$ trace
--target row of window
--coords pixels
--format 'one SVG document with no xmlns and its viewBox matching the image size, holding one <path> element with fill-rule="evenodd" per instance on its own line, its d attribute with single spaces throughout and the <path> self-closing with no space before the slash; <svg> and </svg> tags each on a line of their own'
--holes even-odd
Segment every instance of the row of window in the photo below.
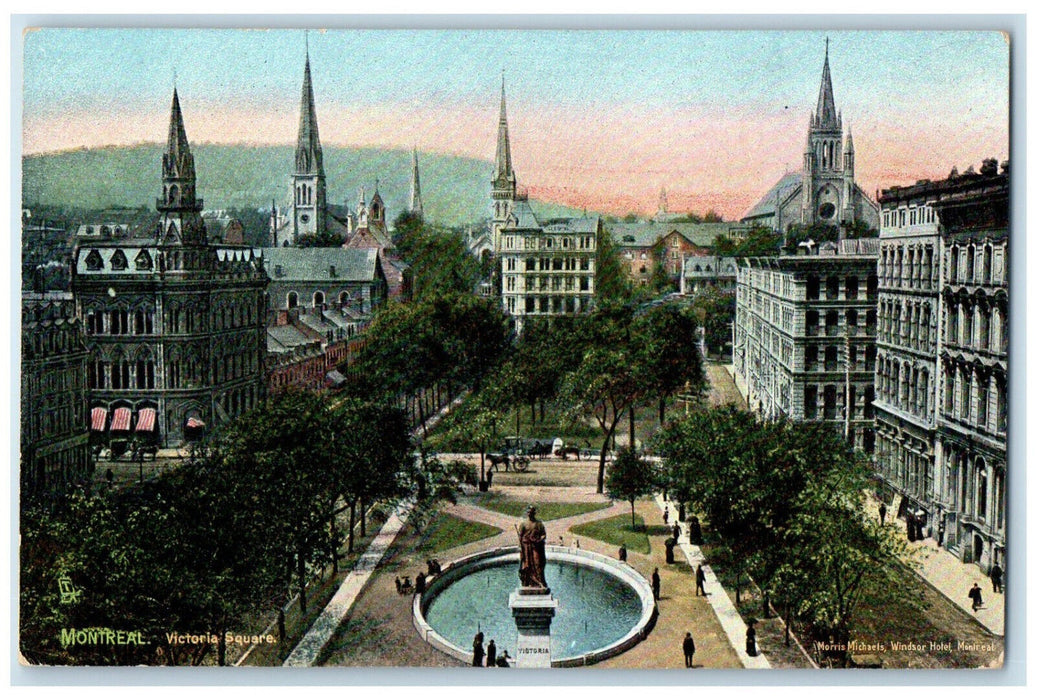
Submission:
<svg viewBox="0 0 1037 700">
<path fill-rule="evenodd" d="M 520 249 L 525 250 L 551 250 L 555 249 L 568 250 L 582 250 L 593 251 L 595 247 L 595 236 L 591 235 L 585 236 L 550 236 L 539 234 L 517 236 L 511 235 L 505 236 L 504 248 L 510 250 Z M 519 247 L 515 248 L 518 242 Z"/>
<path fill-rule="evenodd" d="M 938 220 L 935 210 L 926 204 L 921 206 L 902 206 L 896 209 L 882 209 L 882 229 L 894 229 L 925 224 L 934 224 Z"/>
<path fill-rule="evenodd" d="M 76 351 L 81 347 L 78 335 L 78 323 L 70 320 L 67 325 L 37 330 L 23 335 L 23 352 L 26 359 L 30 357 L 39 357 L 46 359 L 52 356 Z"/>
<path fill-rule="evenodd" d="M 323 308 L 327 302 L 325 292 L 318 290 L 312 294 L 311 301 L 313 308 Z M 300 296 L 298 292 L 294 291 L 289 291 L 286 296 L 286 306 L 290 309 L 298 307 Z M 337 296 L 339 306 L 349 306 L 351 299 L 350 293 L 346 291 L 341 291 Z"/>
<path fill-rule="evenodd" d="M 524 291 L 574 291 L 589 292 L 591 287 L 590 277 L 586 275 L 576 276 L 525 276 L 507 275 L 505 279 L 505 290 L 509 292 Z M 521 284 L 516 282 L 521 279 Z"/>
<path fill-rule="evenodd" d="M 865 325 L 862 329 L 860 325 L 861 317 L 858 309 L 849 308 L 842 312 L 838 309 L 829 309 L 825 311 L 823 333 L 820 323 L 820 312 L 815 309 L 807 309 L 805 316 L 805 335 L 810 336 L 817 336 L 821 335 L 829 337 L 842 336 L 874 335 L 876 331 L 876 318 L 877 314 L 875 309 L 867 309 L 864 316 Z M 846 322 L 843 324 L 839 323 L 842 318 Z"/>
<path fill-rule="evenodd" d="M 976 455 L 953 444 L 944 442 L 945 461 L 948 466 L 946 474 L 946 494 L 953 499 L 952 507 L 960 509 L 965 519 L 988 523 L 998 532 L 1004 532 L 1004 488 L 1005 482 L 1003 469 L 989 466 L 982 455 Z"/>
<path fill-rule="evenodd" d="M 879 363 L 879 368 L 876 378 L 876 388 L 878 395 L 883 402 L 899 410 L 929 420 L 931 404 L 930 389 L 930 369 L 907 362 L 902 363 L 898 360 L 883 356 Z"/>
<path fill-rule="evenodd" d="M 945 308 L 945 340 L 948 345 L 960 346 L 966 349 L 977 349 L 1005 353 L 1008 349 L 1008 311 L 999 304 L 988 305 L 985 301 L 973 299 L 959 301 L 947 300 Z"/>
<path fill-rule="evenodd" d="M 809 420 L 842 420 L 846 419 L 845 406 L 849 406 L 849 419 L 870 419 L 874 417 L 873 405 L 875 394 L 873 387 L 867 385 L 861 393 L 856 385 L 850 384 L 849 389 L 849 402 L 844 404 L 844 396 L 845 390 L 842 385 L 826 384 L 828 385 L 808 385 L 804 387 L 804 419 Z"/>
<path fill-rule="evenodd" d="M 824 299 L 829 301 L 842 300 L 855 300 L 859 298 L 860 288 L 860 278 L 855 275 L 849 275 L 842 280 L 839 275 L 830 275 L 825 279 L 824 290 Z M 821 299 L 821 280 L 819 275 L 812 273 L 807 276 L 805 294 L 808 301 Z M 878 284 L 878 276 L 869 274 L 866 279 L 866 298 L 872 300 L 877 298 Z"/>
<path fill-rule="evenodd" d="M 861 345 L 851 343 L 847 348 L 837 345 L 829 345 L 823 346 L 823 355 L 819 345 L 809 345 L 805 346 L 804 363 L 804 371 L 813 372 L 820 372 L 848 371 L 852 372 L 865 371 L 870 372 L 874 371 L 877 351 L 873 344 Z"/>
<path fill-rule="evenodd" d="M 508 312 L 515 315 L 517 308 L 522 308 L 526 314 L 540 313 L 545 314 L 579 313 L 591 309 L 593 303 L 590 298 L 586 298 L 558 295 L 560 296 L 525 296 L 523 301 L 517 301 L 515 297 L 508 297 L 506 301 Z"/>
<path fill-rule="evenodd" d="M 1007 281 L 1005 277 L 1002 262 L 995 270 L 994 263 L 995 254 L 993 245 L 988 243 L 979 248 L 974 243 L 966 246 L 953 245 L 945 252 L 946 258 L 947 272 L 946 279 L 948 284 L 975 285 L 1004 285 Z M 1005 260 L 1002 254 L 1001 261 Z"/>
<path fill-rule="evenodd" d="M 927 456 L 920 454 L 909 445 L 901 444 L 880 431 L 877 440 L 876 456 L 879 469 L 890 481 L 898 484 L 908 494 L 920 500 L 927 501 L 931 499 L 934 481 L 932 460 Z"/>
<path fill-rule="evenodd" d="M 923 302 L 900 300 L 882 300 L 879 305 L 879 338 L 884 342 L 929 353 L 935 353 L 936 332 L 932 324 L 931 304 L 927 301 Z"/>
<path fill-rule="evenodd" d="M 879 262 L 878 272 L 884 288 L 896 287 L 925 290 L 935 289 L 938 283 L 938 271 L 934 264 L 934 244 L 907 245 L 892 243 L 882 247 Z"/>
<path fill-rule="evenodd" d="M 121 309 L 88 311 L 86 315 L 86 335 L 154 335 L 154 312 L 146 307 L 133 310 Z M 173 303 L 164 311 L 164 332 L 170 334 L 202 332 L 204 330 L 205 312 L 190 307 L 182 308 L 179 304 Z M 220 305 L 211 312 L 211 324 L 213 330 L 221 330 L 251 326 L 258 315 L 250 304 L 226 303 Z"/>
<path fill-rule="evenodd" d="M 945 361 L 943 371 L 943 394 L 942 417 L 966 424 L 986 432 L 1004 434 L 1007 428 L 1007 387 L 1004 375 L 987 371 L 983 368 L 968 364 Z"/>
<path fill-rule="evenodd" d="M 190 268 L 197 268 L 201 264 L 203 252 L 171 250 L 164 255 L 159 253 L 159 269 L 177 270 L 181 268 L 181 264 Z M 109 261 L 109 268 L 114 271 L 122 271 L 128 269 L 130 263 L 123 249 L 116 249 Z M 155 264 L 151 255 L 147 250 L 142 250 L 135 256 L 134 264 L 136 271 L 148 271 L 154 269 Z M 85 258 L 86 268 L 91 271 L 98 271 L 104 269 L 104 261 L 98 250 L 89 250 Z M 169 230 L 173 231 L 172 225 Z"/>
</svg>

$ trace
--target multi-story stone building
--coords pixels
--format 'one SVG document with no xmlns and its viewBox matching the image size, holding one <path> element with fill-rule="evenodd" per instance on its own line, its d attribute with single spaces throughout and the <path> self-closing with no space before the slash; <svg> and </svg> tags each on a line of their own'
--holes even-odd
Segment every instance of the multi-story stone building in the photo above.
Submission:
<svg viewBox="0 0 1037 700">
<path fill-rule="evenodd" d="M 139 436 L 169 447 L 181 443 L 188 428 L 196 434 L 256 406 L 265 393 L 266 297 L 267 278 L 261 258 L 251 247 L 211 245 L 201 214 L 204 202 L 196 196 L 195 166 L 184 127 L 178 95 L 174 89 L 167 148 L 162 160 L 162 194 L 156 204 L 160 217 L 152 236 L 133 238 L 102 238 L 81 241 L 73 254 L 72 287 L 79 318 L 83 319 L 90 358 L 85 374 L 90 396 L 92 428 L 113 438 Z"/>
<path fill-rule="evenodd" d="M 90 453 L 87 390 L 85 382 L 88 354 L 71 294 L 63 292 L 37 293 L 25 292 L 22 299 L 20 476 L 22 502 L 27 503 L 61 494 L 71 485 L 88 477 L 92 468 Z"/>
<path fill-rule="evenodd" d="M 880 270 L 883 292 L 880 302 L 881 354 L 877 380 L 879 388 L 879 439 L 876 455 L 878 472 L 913 512 L 920 511 L 937 538 L 951 551 L 986 568 L 1003 561 L 1005 541 L 1004 499 L 1007 463 L 1008 237 L 1008 169 L 998 173 L 996 160 L 986 160 L 978 174 L 971 171 L 936 182 L 921 181 L 914 186 L 888 189 L 882 192 L 883 224 Z"/>
<path fill-rule="evenodd" d="M 298 307 L 327 308 L 347 308 L 366 316 L 385 302 L 387 295 L 387 280 L 377 248 L 283 248 L 264 248 L 262 252 L 266 271 L 270 279 L 268 288 L 269 308 L 273 311 Z"/>
<path fill-rule="evenodd" d="M 529 318 L 583 313 L 594 309 L 597 243 L 600 232 L 600 221 L 597 216 L 554 220 L 540 224 L 525 200 L 516 200 L 509 223 L 501 230 L 500 262 L 502 273 L 502 295 L 504 310 L 515 319 L 516 329 L 520 334 L 524 321 Z"/>
<path fill-rule="evenodd" d="M 684 262 L 683 273 L 681 277 L 680 292 L 686 295 L 692 295 L 709 288 L 730 292 L 735 290 L 737 278 L 738 259 L 733 257 L 709 256 L 697 256 L 687 258 Z"/>
<path fill-rule="evenodd" d="M 794 420 L 820 420 L 832 423 L 857 448 L 870 452 L 874 446 L 874 370 L 876 359 L 877 239 L 846 240 L 823 247 L 818 254 L 742 259 L 738 270 L 733 355 L 736 382 L 747 396 L 750 408 L 767 417 L 784 416 Z"/>
</svg>

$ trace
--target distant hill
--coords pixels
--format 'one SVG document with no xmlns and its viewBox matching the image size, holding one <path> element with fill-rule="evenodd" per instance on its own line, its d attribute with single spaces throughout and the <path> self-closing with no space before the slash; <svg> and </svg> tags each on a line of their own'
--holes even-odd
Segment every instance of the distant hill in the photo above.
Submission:
<svg viewBox="0 0 1037 700">
<path fill-rule="evenodd" d="M 143 144 L 132 146 L 83 149 L 23 157 L 23 203 L 31 205 L 38 204 L 85 209 L 100 209 L 116 206 L 153 208 L 160 191 L 162 144 Z M 272 200 L 281 208 L 288 196 L 295 149 L 290 146 L 262 146 L 199 144 L 192 146 L 198 178 L 198 189 L 207 210 L 230 208 L 269 208 Z M 423 204 L 428 221 L 454 227 L 479 221 L 489 216 L 491 162 L 483 160 L 419 152 L 419 161 Z M 360 186 L 365 186 L 368 202 L 372 196 L 376 178 L 391 221 L 410 203 L 411 152 L 406 150 L 324 147 L 329 203 L 356 206 Z M 545 217 L 574 215 L 580 212 L 563 206 L 536 202 L 533 210 Z"/>
</svg>

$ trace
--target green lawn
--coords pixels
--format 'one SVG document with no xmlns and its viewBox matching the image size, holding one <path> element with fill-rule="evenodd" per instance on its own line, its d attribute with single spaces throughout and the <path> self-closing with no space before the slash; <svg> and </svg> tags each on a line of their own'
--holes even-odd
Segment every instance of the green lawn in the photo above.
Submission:
<svg viewBox="0 0 1037 700">
<path fill-rule="evenodd" d="M 500 528 L 459 518 L 445 513 L 439 513 L 428 526 L 422 536 L 418 549 L 423 552 L 430 553 L 438 552 L 497 535 L 502 532 Z"/>
<path fill-rule="evenodd" d="M 639 515 L 635 515 L 636 530 L 631 528 L 631 520 L 628 513 L 575 526 L 570 529 L 575 534 L 591 538 L 618 546 L 622 544 L 626 545 L 627 549 L 646 554 L 650 553 L 651 547 L 643 519 Z"/>
<path fill-rule="evenodd" d="M 548 521 L 578 515 L 610 507 L 610 503 L 592 502 L 544 502 L 535 504 L 537 508 L 537 518 L 543 521 Z M 518 518 L 525 516 L 529 503 L 497 494 L 491 494 L 476 501 L 476 505 L 483 508 Z"/>
</svg>

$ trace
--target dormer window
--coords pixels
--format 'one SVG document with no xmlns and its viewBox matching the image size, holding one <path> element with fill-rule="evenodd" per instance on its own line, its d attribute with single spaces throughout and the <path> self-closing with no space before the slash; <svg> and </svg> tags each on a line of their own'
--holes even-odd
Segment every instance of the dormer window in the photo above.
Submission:
<svg viewBox="0 0 1037 700">
<path fill-rule="evenodd" d="M 329 276 L 333 278 L 337 276 L 336 266 L 334 265 L 330 265 L 329 268 Z"/>
<path fill-rule="evenodd" d="M 86 257 L 85 262 L 88 270 L 100 270 L 103 266 L 103 261 L 100 254 L 97 250 L 91 250 Z"/>
<path fill-rule="evenodd" d="M 116 250 L 112 256 L 110 262 L 112 270 L 125 270 L 128 266 L 127 258 L 122 250 Z"/>
<path fill-rule="evenodd" d="M 279 277 L 283 277 L 284 273 L 283 266 L 279 264 L 276 264 L 274 270 L 275 276 Z"/>
<path fill-rule="evenodd" d="M 153 266 L 153 262 L 150 256 L 146 250 L 141 250 L 135 259 L 136 270 L 151 270 Z"/>
</svg>

